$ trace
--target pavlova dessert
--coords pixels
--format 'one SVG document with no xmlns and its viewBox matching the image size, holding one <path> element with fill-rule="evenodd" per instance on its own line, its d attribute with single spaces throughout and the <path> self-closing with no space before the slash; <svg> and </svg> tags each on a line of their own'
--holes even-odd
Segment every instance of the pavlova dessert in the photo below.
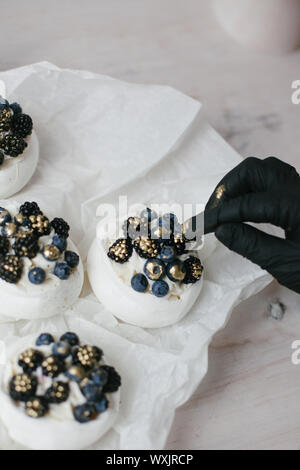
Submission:
<svg viewBox="0 0 300 470">
<path fill-rule="evenodd" d="M 7 198 L 21 190 L 28 182 L 32 176 L 37 166 L 39 155 L 39 147 L 37 137 L 33 129 L 33 123 L 31 117 L 23 112 L 21 106 L 17 103 L 10 103 L 0 96 L 0 198 Z"/>
<path fill-rule="evenodd" d="M 80 294 L 83 282 L 83 267 L 75 245 L 69 237 L 69 225 L 62 218 L 56 217 L 51 220 L 43 213 L 36 202 L 26 202 L 19 207 L 16 202 L 0 201 L 0 316 L 17 319 L 31 319 L 51 316 L 62 312 L 72 305 Z"/>
<path fill-rule="evenodd" d="M 1 368 L 0 381 L 0 416 L 11 438 L 15 441 L 32 449 L 70 449 L 75 450 L 85 448 L 97 441 L 114 423 L 119 411 L 121 378 L 115 369 L 104 361 L 103 351 L 97 346 L 81 343 L 79 337 L 74 332 L 66 332 L 57 340 L 49 333 L 42 333 L 38 337 L 20 338 L 8 347 L 6 364 Z"/>
<path fill-rule="evenodd" d="M 175 214 L 169 213 L 160 216 L 147 207 L 140 214 L 128 218 L 123 225 L 123 233 L 116 239 L 112 239 L 110 234 L 103 236 L 100 224 L 97 229 L 97 235 L 89 251 L 87 266 L 90 283 L 95 294 L 108 310 L 121 320 L 141 327 L 152 328 L 162 327 L 173 324 L 185 316 L 192 306 L 201 291 L 203 268 L 197 251 L 191 251 L 188 242 L 182 233 L 182 228 Z"/>
</svg>

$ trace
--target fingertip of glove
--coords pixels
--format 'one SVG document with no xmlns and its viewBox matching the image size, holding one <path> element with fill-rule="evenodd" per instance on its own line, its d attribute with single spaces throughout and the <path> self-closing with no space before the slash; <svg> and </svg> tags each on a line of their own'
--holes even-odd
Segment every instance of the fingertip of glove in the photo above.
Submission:
<svg viewBox="0 0 300 470">
<path fill-rule="evenodd" d="M 236 238 L 237 234 L 240 234 L 240 229 L 239 224 L 236 224 L 233 223 L 229 224 L 223 224 L 217 227 L 215 231 L 215 235 L 219 241 L 223 243 L 227 246 L 231 244 L 232 240 Z"/>
</svg>

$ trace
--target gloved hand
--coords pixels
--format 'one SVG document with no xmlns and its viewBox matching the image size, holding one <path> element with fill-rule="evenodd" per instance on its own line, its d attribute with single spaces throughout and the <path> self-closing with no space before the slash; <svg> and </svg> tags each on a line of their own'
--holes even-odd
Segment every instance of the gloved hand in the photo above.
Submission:
<svg viewBox="0 0 300 470">
<path fill-rule="evenodd" d="M 300 177 L 293 167 L 273 157 L 262 160 L 250 156 L 226 175 L 220 182 L 207 203 L 204 217 L 205 233 L 214 232 L 216 236 L 225 246 L 262 267 L 275 277 L 280 284 L 300 293 Z M 269 223 L 281 227 L 285 230 L 285 239 L 270 235 L 243 222 Z"/>
</svg>

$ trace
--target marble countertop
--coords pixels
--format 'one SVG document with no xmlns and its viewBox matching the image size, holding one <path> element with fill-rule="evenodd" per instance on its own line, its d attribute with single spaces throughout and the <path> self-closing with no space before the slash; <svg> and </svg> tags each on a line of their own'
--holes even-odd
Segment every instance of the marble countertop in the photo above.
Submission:
<svg viewBox="0 0 300 470">
<path fill-rule="evenodd" d="M 299 125 L 300 107 L 291 103 L 291 82 L 300 78 L 299 64 L 300 52 L 282 56 L 258 54 L 239 46 L 221 30 L 206 0 L 109 0 L 52 0 L 46 4 L 38 0 L 11 0 L 1 5 L 1 26 L 0 33 L 1 55 L 0 70 L 45 60 L 51 61 L 62 67 L 86 69 L 134 82 L 169 84 L 202 101 L 206 117 L 224 138 L 245 157 L 251 155 L 262 156 L 275 155 L 300 169 L 300 148 Z M 300 414 L 298 410 L 300 391 L 300 369 L 291 363 L 291 343 L 300 337 L 299 296 L 273 283 L 264 291 L 240 305 L 234 312 L 227 327 L 215 337 L 210 348 L 208 374 L 190 401 L 177 411 L 174 424 L 167 443 L 167 449 L 300 449 Z M 269 317 L 266 313 L 268 302 L 277 296 L 282 300 L 287 308 L 284 318 L 280 321 Z"/>
</svg>

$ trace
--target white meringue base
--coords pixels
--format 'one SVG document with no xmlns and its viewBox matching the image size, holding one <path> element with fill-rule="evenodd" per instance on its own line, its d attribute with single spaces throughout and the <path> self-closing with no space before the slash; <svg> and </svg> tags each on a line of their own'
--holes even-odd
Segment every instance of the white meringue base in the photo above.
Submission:
<svg viewBox="0 0 300 470">
<path fill-rule="evenodd" d="M 19 281 L 17 284 L 12 284 L 0 279 L 0 296 L 1 300 L 0 307 L 0 318 L 7 320 L 12 318 L 16 320 L 24 319 L 29 320 L 50 317 L 62 313 L 70 307 L 77 299 L 81 293 L 84 277 L 84 272 L 81 258 L 78 267 L 75 269 L 67 280 L 61 280 L 53 274 L 50 279 L 47 278 L 45 282 L 39 285 L 35 285 L 27 281 L 27 271 L 24 275 L 24 282 Z M 71 239 L 68 239 L 68 249 L 79 253 Z M 47 262 L 54 266 L 55 263 Z M 41 259 L 43 255 L 38 255 Z"/>
<path fill-rule="evenodd" d="M 112 262 L 108 257 L 106 252 L 105 245 L 102 241 L 96 238 L 93 243 L 88 254 L 87 267 L 89 279 L 93 290 L 98 299 L 111 313 L 124 322 L 137 326 L 145 328 L 158 328 L 171 325 L 179 321 L 186 315 L 193 305 L 201 291 L 203 283 L 203 275 L 200 281 L 195 284 L 186 285 L 179 297 L 175 296 L 158 298 L 148 293 L 139 293 L 135 291 L 119 277 L 112 266 Z"/>
<path fill-rule="evenodd" d="M 11 360 L 15 360 L 21 352 L 28 347 L 28 340 L 24 341 L 24 337 L 11 346 L 7 352 L 7 359 L 6 364 L 1 372 L 0 381 L 0 416 L 7 430 L 10 437 L 15 441 L 28 448 L 36 450 L 80 450 L 88 447 L 100 439 L 113 425 L 118 415 L 120 402 L 120 390 L 111 394 L 107 394 L 109 401 L 109 408 L 96 419 L 87 423 L 78 423 L 73 417 L 70 419 L 59 419 L 56 414 L 55 418 L 50 416 L 46 416 L 42 418 L 36 419 L 27 416 L 22 408 L 13 401 L 8 394 L 8 378 L 12 376 Z M 53 405 L 58 407 L 64 405 Z"/>
<path fill-rule="evenodd" d="M 39 145 L 36 133 L 33 131 L 31 136 L 26 139 L 28 145 L 24 152 L 17 157 L 10 157 L 5 159 L 0 169 L 0 198 L 8 198 L 20 191 L 29 181 L 35 172 L 39 158 Z"/>
</svg>

